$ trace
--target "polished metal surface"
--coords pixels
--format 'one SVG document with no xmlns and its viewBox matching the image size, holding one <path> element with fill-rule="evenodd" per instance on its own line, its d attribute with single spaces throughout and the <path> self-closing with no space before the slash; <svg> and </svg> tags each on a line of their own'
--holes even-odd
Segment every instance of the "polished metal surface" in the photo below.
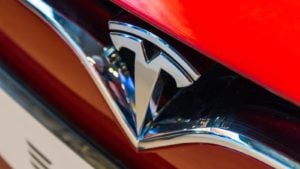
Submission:
<svg viewBox="0 0 300 169">
<path fill-rule="evenodd" d="M 168 73 L 175 81 L 178 88 L 189 86 L 193 84 L 193 81 L 197 80 L 200 76 L 198 72 L 190 64 L 165 42 L 155 35 L 139 27 L 121 22 L 111 21 L 109 23 L 109 27 L 112 32 L 110 34 L 114 47 L 118 50 L 122 48 L 126 48 L 134 51 L 135 57 L 134 70 L 135 98 L 136 132 L 140 135 L 143 131 L 143 127 L 145 124 L 145 120 L 146 116 L 151 116 L 148 122 L 154 120 L 157 115 L 158 117 L 157 109 L 158 99 L 153 98 L 153 93 L 159 96 L 158 91 L 162 91 L 163 84 L 156 87 L 157 81 L 162 70 Z M 156 45 L 159 50 L 152 54 L 152 56 L 147 55 L 145 46 L 142 38 Z M 127 33 L 135 35 L 133 36 Z"/>
<path fill-rule="evenodd" d="M 68 147 L 83 159 L 90 165 L 94 168 L 104 169 L 121 168 L 104 154 L 92 145 L 73 130 L 67 126 L 65 122 L 64 122 L 47 106 L 35 95 L 28 88 L 24 87 L 22 82 L 18 81 L 15 76 L 11 74 L 5 69 L 3 64 L 0 64 L 0 89 L 2 89 L 19 104 L 49 131 L 59 139 L 62 143 Z M 45 168 L 47 168 L 46 165 L 51 167 L 52 162 L 34 147 L 35 146 L 26 139 L 26 144 L 28 144 L 28 150 L 30 155 L 35 158 L 39 159 L 43 159 Z M 36 159 L 31 159 L 32 164 L 36 162 Z M 16 147 L 20 147 L 18 144 Z M 56 145 L 54 144 L 48 144 L 51 145 Z M 25 126 L 25 128 L 29 126 Z"/>
<path fill-rule="evenodd" d="M 136 148 L 141 149 L 154 148 L 178 144 L 195 143 L 207 143 L 220 145 L 244 153 L 265 163 L 275 168 L 300 168 L 299 164 L 281 153 L 270 147 L 263 144 L 255 137 L 250 137 L 248 132 L 243 132 L 234 119 L 229 118 L 220 112 L 213 115 L 203 116 L 205 110 L 190 111 L 193 106 L 202 106 L 200 105 L 191 105 L 194 99 L 200 96 L 190 97 L 183 97 L 188 106 L 184 107 L 183 110 L 175 106 L 182 103 L 175 101 L 183 95 L 187 93 L 194 93 L 198 90 L 199 74 L 196 70 L 165 42 L 153 34 L 143 29 L 127 23 L 112 21 L 108 24 L 111 31 L 111 38 L 115 47 L 106 47 L 92 37 L 86 32 L 71 21 L 65 18 L 52 8 L 42 1 L 27 0 L 23 2 L 46 22 L 56 30 L 65 41 L 74 51 L 82 62 L 85 67 L 102 93 L 111 109 L 132 143 Z M 161 96 L 163 86 L 167 82 L 161 82 L 160 73 L 163 69 L 175 82 L 177 92 L 173 95 L 171 100 L 158 109 L 158 103 Z M 134 72 L 130 72 L 131 68 L 127 66 L 126 60 L 123 55 L 120 56 L 122 48 L 127 48 L 135 53 L 135 68 Z M 150 42 L 155 45 L 160 51 L 152 56 L 146 55 L 148 49 L 143 46 L 144 41 Z M 221 78 L 223 82 L 227 78 Z M 217 104 L 218 100 L 213 103 Z"/>
</svg>

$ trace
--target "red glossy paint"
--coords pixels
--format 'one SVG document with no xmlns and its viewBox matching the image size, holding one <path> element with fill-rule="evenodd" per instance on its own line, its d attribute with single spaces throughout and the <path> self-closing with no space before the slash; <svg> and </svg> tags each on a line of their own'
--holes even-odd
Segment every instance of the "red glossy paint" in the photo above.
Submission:
<svg viewBox="0 0 300 169">
<path fill-rule="evenodd" d="M 300 80 L 299 76 L 300 70 L 300 2 L 295 0 L 275 0 L 271 1 L 263 0 L 237 0 L 233 1 L 211 0 L 190 1 L 176 0 L 159 0 L 155 1 L 133 0 L 114 0 L 115 3 L 146 20 L 201 52 L 211 58 L 223 64 L 257 83 L 291 101 L 296 104 L 300 105 Z"/>
</svg>

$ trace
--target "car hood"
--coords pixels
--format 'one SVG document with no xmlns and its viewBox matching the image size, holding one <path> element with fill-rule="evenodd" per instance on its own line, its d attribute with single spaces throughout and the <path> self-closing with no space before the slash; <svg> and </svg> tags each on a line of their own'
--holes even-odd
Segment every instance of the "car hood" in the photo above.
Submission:
<svg viewBox="0 0 300 169">
<path fill-rule="evenodd" d="M 271 91 L 287 99 L 296 104 L 300 105 L 300 43 L 300 2 L 293 0 L 286 1 L 282 0 L 269 1 L 253 0 L 239 0 L 231 1 L 213 0 L 205 1 L 159 0 L 155 1 L 135 0 L 114 0 L 115 3 L 147 21 L 151 23 L 160 29 L 190 46 L 214 60 L 224 65 L 251 80 Z"/>
</svg>

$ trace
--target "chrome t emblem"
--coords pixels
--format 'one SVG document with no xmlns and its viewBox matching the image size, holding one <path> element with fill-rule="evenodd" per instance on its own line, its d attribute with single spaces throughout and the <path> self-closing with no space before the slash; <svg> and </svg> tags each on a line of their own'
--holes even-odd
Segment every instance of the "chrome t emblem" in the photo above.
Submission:
<svg viewBox="0 0 300 169">
<path fill-rule="evenodd" d="M 212 111 L 214 115 L 202 115 L 201 105 L 197 105 L 196 112 L 187 110 L 182 110 L 190 104 L 183 104 L 181 108 L 177 110 L 177 104 L 181 105 L 180 101 L 184 100 L 188 103 L 193 101 L 194 98 L 187 98 L 191 95 L 179 95 L 186 91 L 190 94 L 197 90 L 205 79 L 188 88 L 182 89 L 178 89 L 192 84 L 200 75 L 174 50 L 166 43 L 158 37 L 147 31 L 138 27 L 129 24 L 118 22 L 110 22 L 111 36 L 115 47 L 107 47 L 92 37 L 91 34 L 63 16 L 44 1 L 26 0 L 21 2 L 33 11 L 53 28 L 73 51 L 86 69 L 107 102 L 119 123 L 134 146 L 139 149 L 145 149 L 171 145 L 193 143 L 206 143 L 220 145 L 238 151 L 263 162 L 274 168 L 300 168 L 299 163 L 294 161 L 280 151 L 277 150 L 263 144 L 246 127 L 247 131 L 243 131 L 245 126 L 241 125 L 230 113 L 229 119 L 225 112 Z M 166 72 L 173 78 L 178 88 L 175 87 L 176 96 L 172 98 L 170 102 L 172 105 L 167 104 L 158 109 L 155 104 L 159 100 L 161 84 L 161 79 L 159 75 L 162 70 Z M 129 64 L 123 62 L 123 58 L 118 53 L 115 49 L 122 50 L 121 48 L 129 48 L 136 56 L 134 67 L 131 61 Z M 158 52 L 149 54 L 147 45 L 143 43 L 147 41 L 157 46 Z M 101 125 L 95 124 L 100 126 L 98 129 L 102 131 Z M 135 69 L 127 69 L 128 66 Z M 196 104 L 190 103 L 191 107 Z M 171 107 L 170 111 L 165 110 Z M 179 101 L 175 99 L 180 97 Z"/>
<path fill-rule="evenodd" d="M 110 36 L 114 46 L 118 51 L 122 48 L 126 48 L 134 52 L 135 56 L 134 70 L 135 92 L 135 100 L 136 128 L 135 128 L 137 135 L 140 135 L 143 130 L 144 125 L 155 118 L 157 114 L 156 110 L 157 106 L 157 99 L 153 97 L 153 94 L 161 87 L 156 85 L 159 76 L 162 70 L 168 73 L 175 81 L 178 88 L 189 86 L 200 77 L 200 74 L 177 52 L 164 41 L 155 35 L 141 28 L 121 22 L 111 21 L 109 23 L 109 27 L 111 31 Z M 150 55 L 147 54 L 147 49 L 144 44 L 145 41 L 154 45 L 159 49 Z M 148 116 L 148 121 L 146 119 Z"/>
</svg>

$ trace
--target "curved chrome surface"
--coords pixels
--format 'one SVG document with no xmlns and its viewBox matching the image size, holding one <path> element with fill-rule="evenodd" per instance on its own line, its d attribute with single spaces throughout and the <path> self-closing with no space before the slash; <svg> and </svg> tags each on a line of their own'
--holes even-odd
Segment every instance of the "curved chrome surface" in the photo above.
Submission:
<svg viewBox="0 0 300 169">
<path fill-rule="evenodd" d="M 158 111 L 160 115 L 146 123 L 142 133 L 137 134 L 134 109 L 135 99 L 135 87 L 134 80 L 124 62 L 114 48 L 110 47 L 106 47 L 97 41 L 81 28 L 62 16 L 44 2 L 35 0 L 25 0 L 24 3 L 46 22 L 54 28 L 65 41 L 74 51 L 92 77 L 99 89 L 102 93 L 117 119 L 133 144 L 140 149 L 155 148 L 170 145 L 192 143 L 208 143 L 215 144 L 233 149 L 246 154 L 267 164 L 275 168 L 299 168 L 300 165 L 296 162 L 271 148 L 252 138 L 239 132 L 239 130 L 234 130 L 235 126 L 234 121 L 230 121 L 221 115 L 209 117 L 199 117 L 194 119 L 184 116 L 178 112 L 171 116 L 165 115 L 166 108 Z M 178 54 L 172 54 L 173 50 L 169 51 L 168 45 L 153 34 L 146 33 L 141 29 L 129 24 L 117 22 L 111 22 L 111 30 L 124 30 L 123 27 L 126 26 L 126 31 L 140 38 L 163 44 L 161 48 L 167 53 L 173 56 Z M 195 80 L 199 74 L 195 74 Z"/>
<path fill-rule="evenodd" d="M 169 55 L 177 64 L 178 62 L 178 66 L 182 67 L 182 70 L 187 72 L 187 73 L 193 80 L 197 80 L 200 76 L 200 75 L 194 67 L 187 61 L 173 48 L 166 42 L 165 41 L 154 34 L 146 30 L 136 26 L 127 23 L 116 21 L 109 21 L 109 26 L 110 30 L 115 31 L 123 31 L 134 35 L 150 42 L 156 45 Z M 176 81 L 177 83 L 177 87 L 182 87 L 187 85 L 183 85 L 185 84 L 180 85 L 181 81 Z"/>
<path fill-rule="evenodd" d="M 151 33 L 145 30 L 135 26 L 121 22 L 111 21 L 109 23 L 109 27 L 112 32 L 110 34 L 113 44 L 117 50 L 124 48 L 129 49 L 135 53 L 134 72 L 134 77 L 135 97 L 133 102 L 135 103 L 133 108 L 136 116 L 133 120 L 136 121 L 136 132 L 139 136 L 144 130 L 144 125 L 154 120 L 159 114 L 157 111 L 158 102 L 164 85 L 156 85 L 162 70 L 168 73 L 175 81 L 178 88 L 186 87 L 192 85 L 200 76 L 196 69 L 191 65 L 177 52 L 168 45 L 168 44 Z M 144 44 L 145 39 L 158 47 L 158 50 L 151 54 L 147 54 L 147 49 Z M 146 119 L 147 116 L 151 118 L 147 122 Z M 153 92 L 157 97 L 153 97 Z M 129 33 L 133 34 L 135 35 L 130 35 Z"/>
</svg>

